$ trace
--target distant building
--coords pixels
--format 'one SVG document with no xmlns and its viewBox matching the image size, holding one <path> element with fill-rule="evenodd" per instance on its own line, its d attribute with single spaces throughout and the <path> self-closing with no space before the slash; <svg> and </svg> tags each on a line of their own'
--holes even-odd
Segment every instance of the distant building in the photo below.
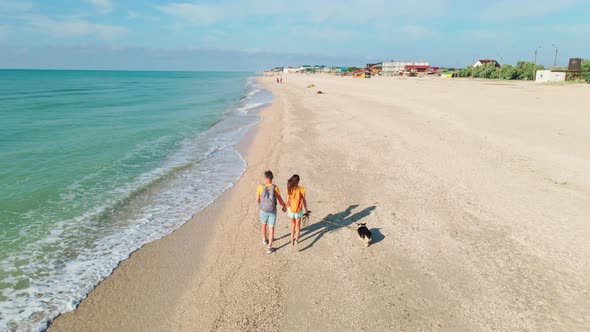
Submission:
<svg viewBox="0 0 590 332">
<path fill-rule="evenodd" d="M 355 69 L 352 73 L 353 77 L 356 78 L 366 78 L 366 69 L 364 68 L 358 68 L 360 69 Z"/>
<path fill-rule="evenodd" d="M 566 72 L 553 72 L 550 70 L 540 70 L 536 71 L 536 77 L 535 81 L 538 83 L 553 82 L 561 82 L 565 81 L 566 77 Z"/>
<path fill-rule="evenodd" d="M 377 63 L 372 63 L 366 64 L 366 68 L 371 69 L 382 69 L 382 67 L 383 63 L 381 62 Z"/>
<path fill-rule="evenodd" d="M 429 67 L 429 63 L 422 61 L 415 62 L 405 61 L 391 61 L 387 62 L 382 62 L 382 72 L 383 76 L 398 76 L 406 71 L 406 66 L 424 66 Z"/>
<path fill-rule="evenodd" d="M 379 63 L 367 64 L 366 65 L 366 70 L 370 76 L 374 76 L 379 75 L 382 73 L 382 64 L 380 61 Z"/>
<path fill-rule="evenodd" d="M 430 74 L 434 73 L 438 73 L 438 72 L 440 68 L 438 67 L 432 67 L 428 65 L 406 65 L 403 72 L 408 73 L 416 74 L 419 73 L 426 73 Z"/>
<path fill-rule="evenodd" d="M 322 73 L 327 73 L 332 74 L 339 73 L 342 71 L 341 67 L 332 67 L 322 66 L 322 67 L 319 72 Z"/>
<path fill-rule="evenodd" d="M 330 67 L 323 65 L 316 65 L 312 66 L 308 65 L 304 65 L 297 67 L 283 67 L 282 70 L 283 73 L 340 73 L 345 70 L 345 67 Z"/>
<path fill-rule="evenodd" d="M 295 73 L 299 72 L 300 68 L 286 67 L 283 68 L 283 73 Z"/>
<path fill-rule="evenodd" d="M 296 68 L 292 67 L 284 67 L 283 69 L 283 73 L 304 73 L 312 70 L 312 67 L 307 65 L 304 65 Z"/>
<path fill-rule="evenodd" d="M 494 67 L 501 67 L 501 66 L 498 62 L 498 61 L 491 59 L 483 59 L 476 61 L 473 65 L 473 67 L 478 67 L 488 63 L 492 63 L 496 66 Z"/>
</svg>

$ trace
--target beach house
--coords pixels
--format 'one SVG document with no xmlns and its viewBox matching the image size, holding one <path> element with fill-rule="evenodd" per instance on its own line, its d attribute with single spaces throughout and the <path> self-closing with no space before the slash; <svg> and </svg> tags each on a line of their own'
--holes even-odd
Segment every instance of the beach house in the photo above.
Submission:
<svg viewBox="0 0 590 332">
<path fill-rule="evenodd" d="M 312 67 L 308 65 L 301 65 L 303 66 L 295 67 L 291 67 L 291 66 L 283 68 L 283 73 L 304 73 L 310 71 Z"/>
<path fill-rule="evenodd" d="M 369 72 L 371 76 L 376 76 L 381 75 L 382 71 L 382 62 L 378 62 L 380 63 L 372 63 L 366 64 L 366 71 L 368 71 Z"/>
<path fill-rule="evenodd" d="M 406 71 L 406 66 L 421 66 L 430 67 L 429 62 L 421 61 L 391 61 L 387 62 L 382 62 L 382 76 L 398 76 Z"/>
<path fill-rule="evenodd" d="M 494 67 L 501 67 L 501 66 L 498 61 L 491 59 L 484 59 L 476 61 L 473 65 L 473 67 L 478 67 L 488 63 L 492 63 L 496 66 Z"/>
<path fill-rule="evenodd" d="M 438 73 L 438 72 L 440 68 L 438 67 L 432 67 L 428 65 L 406 65 L 404 69 L 404 74 L 409 74 L 410 76 L 414 76 L 418 74 L 433 74 Z"/>
</svg>

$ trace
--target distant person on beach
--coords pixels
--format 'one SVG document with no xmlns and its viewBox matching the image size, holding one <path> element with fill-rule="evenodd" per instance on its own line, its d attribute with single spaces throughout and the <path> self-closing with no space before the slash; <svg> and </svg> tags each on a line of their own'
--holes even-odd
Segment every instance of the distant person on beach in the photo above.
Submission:
<svg viewBox="0 0 590 332">
<path fill-rule="evenodd" d="M 307 213 L 308 209 L 305 194 L 305 188 L 299 185 L 300 177 L 296 174 L 289 179 L 287 184 L 288 196 L 288 216 L 291 220 L 291 243 L 294 248 L 299 249 L 299 243 L 301 224 L 301 220 L 303 216 L 303 208 Z"/>
<path fill-rule="evenodd" d="M 262 239 L 264 245 L 268 245 L 267 249 L 267 253 L 271 254 L 275 250 L 272 246 L 274 238 L 274 229 L 277 217 L 277 200 L 281 204 L 283 213 L 286 211 L 287 207 L 280 194 L 280 191 L 278 187 L 272 183 L 273 179 L 273 173 L 269 170 L 264 172 L 264 184 L 258 185 L 256 196 L 256 202 L 258 203 L 260 211 L 260 215 L 261 229 L 263 240 Z M 269 230 L 269 235 L 267 238 L 267 223 Z"/>
<path fill-rule="evenodd" d="M 283 78 L 282 80 L 282 75 L 280 78 L 280 82 L 282 85 Z"/>
<path fill-rule="evenodd" d="M 279 84 L 279 77 L 276 78 L 277 84 Z"/>
</svg>

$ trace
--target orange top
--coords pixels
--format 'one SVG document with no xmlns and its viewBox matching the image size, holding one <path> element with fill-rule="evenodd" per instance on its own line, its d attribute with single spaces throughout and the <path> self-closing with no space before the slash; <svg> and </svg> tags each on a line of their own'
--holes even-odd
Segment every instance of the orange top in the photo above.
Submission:
<svg viewBox="0 0 590 332">
<path fill-rule="evenodd" d="M 303 198 L 305 194 L 305 188 L 300 186 L 296 186 L 293 190 L 288 196 L 290 201 L 289 208 L 292 213 L 297 213 L 302 210 L 303 204 Z"/>
</svg>

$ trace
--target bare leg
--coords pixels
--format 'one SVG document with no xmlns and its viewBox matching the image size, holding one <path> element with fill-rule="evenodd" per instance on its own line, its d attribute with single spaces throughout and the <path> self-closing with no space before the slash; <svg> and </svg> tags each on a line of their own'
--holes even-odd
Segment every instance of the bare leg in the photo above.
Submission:
<svg viewBox="0 0 590 332">
<path fill-rule="evenodd" d="M 298 217 L 295 221 L 295 226 L 296 234 L 295 238 L 298 243 L 300 236 L 301 223 L 301 219 L 299 218 Z"/>
<path fill-rule="evenodd" d="M 267 238 L 267 226 L 266 224 L 262 224 L 261 226 L 261 230 L 263 238 L 263 240 L 266 240 Z"/>
<path fill-rule="evenodd" d="M 293 244 L 294 243 L 294 239 L 295 229 L 296 222 L 294 218 L 291 218 L 291 229 L 290 227 L 291 235 L 291 244 Z"/>
<path fill-rule="evenodd" d="M 273 243 L 274 237 L 274 230 L 275 230 L 274 226 L 269 226 L 269 243 L 268 247 L 271 248 Z"/>
</svg>

